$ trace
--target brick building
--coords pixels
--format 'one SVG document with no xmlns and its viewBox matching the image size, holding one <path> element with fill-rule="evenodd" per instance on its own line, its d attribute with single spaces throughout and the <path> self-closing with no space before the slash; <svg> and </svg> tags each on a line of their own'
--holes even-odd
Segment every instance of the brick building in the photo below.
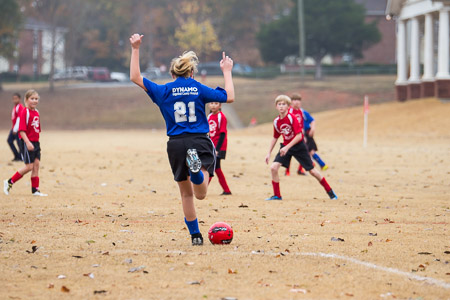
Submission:
<svg viewBox="0 0 450 300">
<path fill-rule="evenodd" d="M 0 59 L 0 72 L 12 72 L 21 75 L 38 76 L 50 73 L 51 64 L 52 36 L 52 27 L 45 23 L 32 18 L 28 18 L 20 31 L 16 46 L 17 49 L 13 59 L 8 60 L 4 59 Z M 65 41 L 64 36 L 67 30 L 63 28 L 56 28 L 55 39 L 55 69 L 64 69 L 64 48 Z"/>
<path fill-rule="evenodd" d="M 366 9 L 366 22 L 368 23 L 375 20 L 378 28 L 381 34 L 381 39 L 378 43 L 363 51 L 363 58 L 357 60 L 357 63 L 366 63 L 389 64 L 396 64 L 396 51 L 395 53 L 396 46 L 395 42 L 396 30 L 395 24 L 386 19 L 385 11 L 386 7 L 386 1 L 382 0 L 355 0 L 356 3 L 363 5 Z"/>
</svg>

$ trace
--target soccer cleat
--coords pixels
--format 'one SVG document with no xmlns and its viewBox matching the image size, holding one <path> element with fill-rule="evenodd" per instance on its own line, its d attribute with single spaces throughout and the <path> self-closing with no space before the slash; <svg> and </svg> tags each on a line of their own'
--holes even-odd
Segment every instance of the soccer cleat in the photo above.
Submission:
<svg viewBox="0 0 450 300">
<path fill-rule="evenodd" d="M 282 197 L 279 197 L 274 195 L 270 197 L 264 200 L 268 201 L 277 200 L 282 200 Z"/>
<path fill-rule="evenodd" d="M 297 174 L 300 175 L 306 176 L 307 175 L 306 172 L 303 171 L 303 170 L 299 170 L 298 169 Z"/>
<path fill-rule="evenodd" d="M 337 200 L 338 198 L 336 194 L 335 194 L 333 190 L 328 191 L 327 193 L 329 196 L 331 200 Z"/>
<path fill-rule="evenodd" d="M 31 194 L 34 196 L 39 196 L 44 197 L 48 196 L 48 194 L 44 194 L 39 191 L 37 191 Z"/>
<path fill-rule="evenodd" d="M 201 170 L 202 164 L 200 158 L 198 157 L 197 150 L 195 149 L 188 149 L 186 159 L 187 165 L 192 173 L 197 173 Z"/>
<path fill-rule="evenodd" d="M 195 233 L 197 234 L 192 234 L 191 237 L 192 242 L 192 246 L 199 246 L 203 245 L 203 238 L 201 233 Z"/>
<path fill-rule="evenodd" d="M 13 185 L 9 183 L 8 180 L 4 180 L 4 193 L 7 195 L 9 195 L 9 191 L 11 190 L 12 186 Z"/>
<path fill-rule="evenodd" d="M 232 195 L 232 193 L 230 192 L 225 192 L 225 191 L 220 195 Z"/>
<path fill-rule="evenodd" d="M 324 171 L 328 169 L 330 167 L 327 165 L 325 165 L 320 169 Z"/>
</svg>

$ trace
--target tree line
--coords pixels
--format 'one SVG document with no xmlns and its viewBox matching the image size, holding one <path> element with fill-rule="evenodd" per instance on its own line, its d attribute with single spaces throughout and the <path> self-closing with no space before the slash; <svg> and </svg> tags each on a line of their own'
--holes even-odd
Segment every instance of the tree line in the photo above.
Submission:
<svg viewBox="0 0 450 300">
<path fill-rule="evenodd" d="M 128 68 L 130 51 L 128 39 L 132 32 L 140 33 L 145 36 L 141 58 L 143 66 L 166 64 L 173 58 L 185 50 L 195 50 L 202 61 L 216 60 L 223 49 L 237 61 L 253 65 L 261 65 L 281 62 L 287 55 L 298 55 L 299 41 L 297 6 L 298 0 L 195 0 L 131 0 L 127 1 L 111 0 L 0 0 L 2 10 L 0 10 L 0 56 L 13 57 L 15 44 L 14 40 L 25 19 L 31 17 L 46 23 L 52 28 L 66 28 L 65 41 L 65 61 L 68 66 L 84 65 L 95 66 L 106 66 L 113 70 L 124 70 Z M 320 61 L 327 54 L 335 54 L 349 53 L 357 57 L 361 55 L 362 49 L 378 41 L 380 37 L 374 23 L 365 24 L 364 20 L 365 12 L 363 7 L 350 0 L 304 0 L 306 43 L 306 54 Z M 51 42 L 55 45 L 59 42 L 55 39 Z"/>
</svg>

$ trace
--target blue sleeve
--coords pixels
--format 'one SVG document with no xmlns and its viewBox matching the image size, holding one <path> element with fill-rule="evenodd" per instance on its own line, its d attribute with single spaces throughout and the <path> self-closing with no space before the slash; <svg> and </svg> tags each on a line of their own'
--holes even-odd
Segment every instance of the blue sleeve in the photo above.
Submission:
<svg viewBox="0 0 450 300">
<path fill-rule="evenodd" d="M 215 89 L 213 89 L 204 85 L 200 85 L 201 91 L 200 95 L 204 103 L 214 102 L 218 102 L 223 103 L 227 101 L 227 93 L 223 88 L 219 87 Z"/>
<path fill-rule="evenodd" d="M 166 88 L 164 85 L 159 85 L 151 81 L 144 77 L 143 79 L 143 83 L 147 90 L 148 95 L 152 100 L 155 104 L 160 105 L 161 101 L 165 98 L 163 96 L 165 92 Z"/>
<path fill-rule="evenodd" d="M 309 125 L 313 120 L 314 122 L 314 119 L 306 110 L 302 111 L 304 112 L 305 119 Z"/>
</svg>

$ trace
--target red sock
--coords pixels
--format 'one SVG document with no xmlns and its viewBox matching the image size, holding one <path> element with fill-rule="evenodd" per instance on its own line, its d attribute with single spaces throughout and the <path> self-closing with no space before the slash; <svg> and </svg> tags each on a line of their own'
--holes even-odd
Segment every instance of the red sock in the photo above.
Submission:
<svg viewBox="0 0 450 300">
<path fill-rule="evenodd" d="M 321 181 L 320 182 L 320 183 L 324 188 L 326 191 L 327 192 L 328 192 L 332 189 L 331 188 L 327 182 L 324 176 Z"/>
<path fill-rule="evenodd" d="M 280 187 L 279 182 L 276 182 L 272 181 L 273 188 L 274 192 L 274 195 L 281 198 Z"/>
<path fill-rule="evenodd" d="M 210 183 L 213 177 L 211 176 L 210 175 L 208 185 Z"/>
<path fill-rule="evenodd" d="M 31 182 L 32 188 L 40 189 L 39 188 L 39 177 L 31 177 Z"/>
<path fill-rule="evenodd" d="M 14 183 L 21 179 L 23 176 L 18 172 L 16 172 L 11 178 L 11 183 Z"/>
<path fill-rule="evenodd" d="M 219 182 L 223 189 L 225 193 L 231 193 L 231 192 L 228 186 L 224 175 L 221 169 L 219 168 L 215 170 L 215 171 L 218 177 Z"/>
<path fill-rule="evenodd" d="M 302 172 L 301 173 L 303 172 L 303 168 L 301 164 L 300 164 L 298 168 L 298 172 Z"/>
</svg>

